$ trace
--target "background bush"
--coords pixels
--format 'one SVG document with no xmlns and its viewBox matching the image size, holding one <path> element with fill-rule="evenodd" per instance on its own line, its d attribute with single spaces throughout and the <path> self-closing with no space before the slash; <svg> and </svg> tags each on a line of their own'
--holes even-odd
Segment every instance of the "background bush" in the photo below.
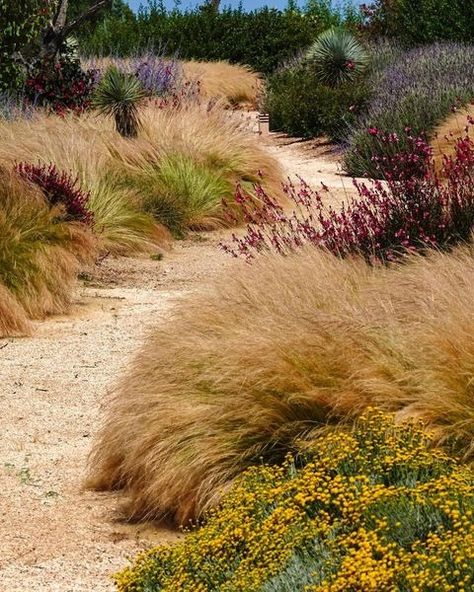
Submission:
<svg viewBox="0 0 474 592">
<path fill-rule="evenodd" d="M 119 54 L 124 56 L 151 49 L 164 48 L 169 55 L 177 54 L 184 59 L 209 60 L 228 60 L 234 63 L 247 64 L 257 71 L 267 73 L 275 69 L 281 62 L 290 58 L 299 50 L 308 47 L 318 34 L 330 27 L 339 24 L 344 16 L 327 0 L 312 0 L 303 11 L 293 5 L 284 11 L 266 7 L 246 13 L 242 8 L 234 9 L 226 8 L 220 12 L 200 7 L 186 12 L 168 11 L 157 3 L 150 3 L 147 11 L 142 11 L 137 15 L 123 14 L 119 16 L 109 16 L 99 23 L 91 34 L 84 33 L 81 39 L 81 50 L 88 55 L 99 54 Z M 353 19 L 350 10 L 347 18 Z"/>
<path fill-rule="evenodd" d="M 18 56 L 37 36 L 46 22 L 51 10 L 52 3 L 47 0 L 20 0 L 12 2 L 11 0 L 0 0 L 0 93 L 17 89 L 21 84 L 24 76 Z"/>
<path fill-rule="evenodd" d="M 376 177 L 381 174 L 374 157 L 378 158 L 391 153 L 389 144 L 380 141 L 379 132 L 397 134 L 399 141 L 397 147 L 399 153 L 403 148 L 410 149 L 407 142 L 403 145 L 404 132 L 407 126 L 414 135 L 425 132 L 430 135 L 438 123 L 444 120 L 456 105 L 468 103 L 474 96 L 474 46 L 451 43 L 426 46 L 404 52 L 383 70 L 378 69 L 369 84 L 373 89 L 371 99 L 364 114 L 360 117 L 349 136 L 349 149 L 344 160 L 345 169 L 350 174 L 356 176 L 366 175 Z"/>
<path fill-rule="evenodd" d="M 269 77 L 267 83 L 267 90 L 263 108 L 269 115 L 272 129 L 282 131 L 291 135 L 305 137 L 314 137 L 327 134 L 332 140 L 339 141 L 347 136 L 348 131 L 355 122 L 358 114 L 362 111 L 368 99 L 369 90 L 364 80 L 348 82 L 336 87 L 326 86 L 320 82 L 316 73 L 309 65 L 301 62 L 282 68 Z"/>
<path fill-rule="evenodd" d="M 389 417 L 373 412 L 365 415 L 353 432 L 326 435 L 313 442 L 309 450 L 303 450 L 296 459 L 289 459 L 280 467 L 259 466 L 245 473 L 224 498 L 221 507 L 207 516 L 206 524 L 175 546 L 163 546 L 141 554 L 133 565 L 116 576 L 119 592 L 142 590 L 162 592 L 251 590 L 257 592 L 357 592 L 457 590 L 468 589 L 474 577 L 474 475 L 438 451 L 429 451 L 430 440 L 417 425 L 406 424 L 396 427 Z"/>
<path fill-rule="evenodd" d="M 364 10 L 366 17 L 365 28 L 371 35 L 395 37 L 405 44 L 411 44 L 430 43 L 442 40 L 474 42 L 474 3 L 463 0 L 411 0 L 375 0 Z"/>
</svg>

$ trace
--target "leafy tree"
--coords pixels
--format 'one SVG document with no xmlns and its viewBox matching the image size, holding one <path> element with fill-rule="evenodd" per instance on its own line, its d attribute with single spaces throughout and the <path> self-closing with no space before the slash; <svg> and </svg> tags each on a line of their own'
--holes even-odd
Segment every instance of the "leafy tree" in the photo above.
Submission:
<svg viewBox="0 0 474 592">
<path fill-rule="evenodd" d="M 362 5 L 361 9 L 365 19 L 365 29 L 375 36 L 383 36 L 396 37 L 407 44 L 412 45 L 423 43 L 431 43 L 435 41 L 446 40 L 470 42 L 474 41 L 474 2 L 469 0 L 410 0 L 377 0 L 369 4 Z"/>
<path fill-rule="evenodd" d="M 23 71 L 22 64 L 24 59 L 21 52 L 27 46 L 38 36 L 45 25 L 54 8 L 55 2 L 48 0 L 0 0 L 0 92 L 15 90 L 21 84 Z"/>
</svg>

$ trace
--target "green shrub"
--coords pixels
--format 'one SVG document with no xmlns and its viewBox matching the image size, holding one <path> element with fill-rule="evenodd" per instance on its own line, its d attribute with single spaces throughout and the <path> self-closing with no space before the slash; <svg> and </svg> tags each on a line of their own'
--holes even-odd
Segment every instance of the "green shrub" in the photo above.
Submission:
<svg viewBox="0 0 474 592">
<path fill-rule="evenodd" d="M 241 8 L 225 8 L 219 12 L 198 8 L 184 12 L 168 11 L 156 3 L 151 3 L 146 11 L 142 11 L 136 16 L 125 15 L 107 18 L 97 26 L 91 34 L 82 36 L 81 45 L 83 52 L 89 55 L 110 53 L 125 56 L 152 49 L 165 48 L 169 55 L 177 53 L 183 59 L 210 60 L 227 60 L 233 63 L 247 64 L 257 71 L 265 73 L 271 72 L 282 62 L 292 57 L 297 51 L 307 48 L 322 31 L 341 23 L 342 17 L 339 11 L 332 8 L 329 0 L 312 0 L 303 11 L 293 6 L 283 11 L 265 7 L 247 13 Z"/>
<path fill-rule="evenodd" d="M 47 0 L 0 0 L 0 92 L 16 90 L 20 86 L 24 76 L 19 56 L 37 36 L 46 22 L 50 11 L 52 3 Z"/>
<path fill-rule="evenodd" d="M 179 544 L 158 547 L 139 555 L 134 564 L 115 576 L 119 592 L 251 591 L 256 592 L 387 592 L 393 590 L 426 592 L 471 589 L 474 578 L 474 476 L 472 470 L 463 467 L 437 450 L 430 450 L 430 436 L 417 424 L 407 423 L 396 426 L 392 417 L 369 410 L 352 431 L 325 434 L 308 444 L 300 443 L 300 453 L 280 466 L 260 466 L 247 470 L 224 497 L 219 507 L 208 514 L 202 528 L 193 530 Z"/>
<path fill-rule="evenodd" d="M 308 65 L 300 63 L 280 70 L 268 78 L 267 93 L 264 102 L 264 108 L 269 114 L 272 128 L 295 136 L 308 137 L 327 135 L 333 140 L 338 141 L 345 138 L 368 99 L 368 87 L 363 79 L 353 82 L 347 82 L 335 87 L 331 87 L 323 84 L 319 81 L 317 73 Z"/>
<path fill-rule="evenodd" d="M 413 45 L 431 43 L 442 40 L 470 42 L 474 41 L 474 3 L 464 0 L 404 0 L 376 0 L 366 12 L 366 28 L 373 35 L 394 37 L 406 44 Z"/>
</svg>

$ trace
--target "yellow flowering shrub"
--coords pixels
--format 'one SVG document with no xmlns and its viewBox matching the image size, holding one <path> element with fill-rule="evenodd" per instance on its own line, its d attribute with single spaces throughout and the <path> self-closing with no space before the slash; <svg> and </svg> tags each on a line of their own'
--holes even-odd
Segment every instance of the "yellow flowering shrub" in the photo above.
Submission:
<svg viewBox="0 0 474 592">
<path fill-rule="evenodd" d="M 217 509 L 211 511 L 200 528 L 192 528 L 184 540 L 178 544 L 158 547 L 140 554 L 131 565 L 115 576 L 119 592 L 385 592 L 400 591 L 423 592 L 467 592 L 474 589 L 474 476 L 470 468 L 462 466 L 441 451 L 430 448 L 431 439 L 420 424 L 408 423 L 396 426 L 391 416 L 370 409 L 351 432 L 333 432 L 301 445 L 300 452 L 280 466 L 260 466 L 249 469 L 238 480 Z"/>
</svg>

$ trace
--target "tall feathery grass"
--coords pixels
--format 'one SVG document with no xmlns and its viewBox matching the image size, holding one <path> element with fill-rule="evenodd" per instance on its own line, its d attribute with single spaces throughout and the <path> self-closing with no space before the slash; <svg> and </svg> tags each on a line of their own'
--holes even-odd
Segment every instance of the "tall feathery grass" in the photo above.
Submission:
<svg viewBox="0 0 474 592">
<path fill-rule="evenodd" d="M 89 229 L 81 223 L 65 221 L 61 207 L 49 205 L 40 191 L 27 182 L 19 178 L 10 170 L 0 167 L 0 336 L 28 334 L 31 330 L 29 319 L 42 318 L 50 314 L 66 312 L 70 306 L 72 289 L 78 272 L 83 265 L 91 263 L 96 251 L 95 239 Z"/>
<path fill-rule="evenodd" d="M 141 208 L 140 200 L 130 191 L 117 191 L 116 186 L 116 176 L 110 172 L 110 157 L 108 149 L 119 135 L 113 130 L 113 122 L 91 116 L 61 118 L 39 114 L 28 120 L 23 119 L 10 122 L 0 122 L 0 162 L 12 167 L 17 162 L 55 164 L 59 170 L 67 171 L 78 177 L 82 187 L 90 191 L 89 207 L 94 214 L 94 227 L 101 240 L 103 248 L 110 252 L 123 254 L 148 250 L 166 234 L 157 227 L 151 216 L 146 214 Z"/>
<path fill-rule="evenodd" d="M 147 89 L 155 95 L 162 96 L 173 92 L 178 93 L 187 83 L 193 86 L 203 100 L 218 99 L 228 106 L 243 106 L 256 109 L 262 88 L 262 81 L 260 76 L 248 67 L 243 65 L 231 64 L 225 61 L 204 62 L 200 61 L 184 61 L 168 58 L 150 53 L 128 58 L 122 58 L 110 56 L 83 59 L 84 68 L 97 70 L 104 73 L 109 66 L 114 66 L 124 72 L 136 74 Z"/>
<path fill-rule="evenodd" d="M 330 423 L 350 420 L 371 404 L 408 416 L 420 416 L 433 427 L 438 441 L 448 442 L 469 458 L 474 454 L 474 300 L 474 262 L 472 250 L 466 246 L 449 254 L 433 253 L 425 258 L 414 256 L 388 268 L 371 267 L 359 258 L 342 260 L 319 250 L 308 250 L 286 257 L 266 254 L 253 265 L 234 268 L 201 294 L 190 295 L 177 306 L 170 322 L 155 328 L 106 407 L 106 417 L 91 458 L 89 486 L 100 489 L 125 488 L 129 500 L 124 510 L 128 517 L 172 516 L 179 524 L 197 516 L 216 501 L 240 471 L 258 462 L 280 462 L 303 435 L 317 434 Z"/>
<path fill-rule="evenodd" d="M 165 226 L 182 232 L 195 227 L 212 229 L 229 223 L 221 199 L 230 197 L 237 182 L 250 188 L 263 174 L 263 183 L 273 195 L 282 196 L 282 173 L 277 161 L 266 152 L 255 135 L 241 127 L 237 119 L 218 107 L 210 110 L 201 105 L 192 105 L 177 109 L 160 109 L 151 104 L 144 106 L 140 114 L 140 129 L 136 139 L 123 139 L 113 128 L 112 121 L 92 115 L 61 118 L 39 115 L 31 119 L 0 123 L 0 162 L 12 165 L 16 162 L 53 163 L 61 170 L 69 171 L 78 176 L 82 187 L 91 192 L 90 207 L 94 215 L 95 227 L 111 251 L 143 250 L 166 238 Z"/>
<path fill-rule="evenodd" d="M 191 81 L 199 81 L 201 95 L 206 98 L 219 98 L 234 106 L 244 105 L 255 110 L 263 87 L 261 77 L 247 66 L 234 64 L 223 61 L 210 62 L 184 61 L 182 67 L 185 78 Z"/>
</svg>

